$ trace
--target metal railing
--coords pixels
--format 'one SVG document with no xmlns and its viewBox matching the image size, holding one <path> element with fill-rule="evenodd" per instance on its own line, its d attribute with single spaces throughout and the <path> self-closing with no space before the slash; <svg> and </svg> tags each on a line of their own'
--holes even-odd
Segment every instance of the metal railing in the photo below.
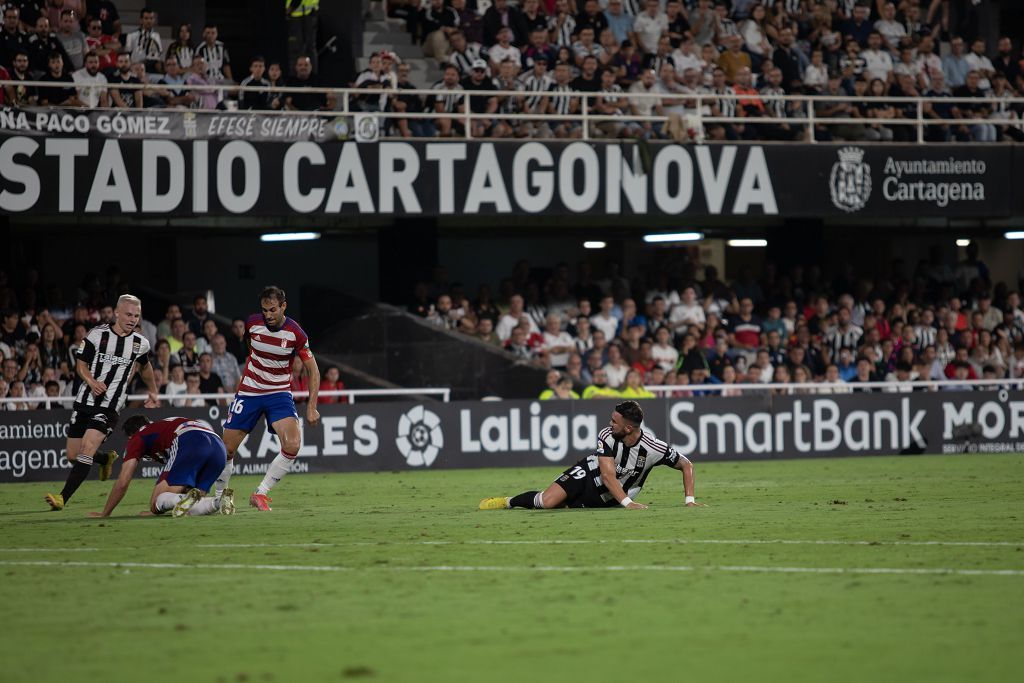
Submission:
<svg viewBox="0 0 1024 683">
<path fill-rule="evenodd" d="M 925 129 L 932 127 L 987 125 L 1024 126 L 1022 119 L 984 118 L 944 118 L 927 116 L 926 105 L 986 105 L 1024 108 L 1024 97 L 902 97 L 898 96 L 858 97 L 847 95 L 786 95 L 695 93 L 678 94 L 621 92 L 614 95 L 629 102 L 654 101 L 652 105 L 681 111 L 655 115 L 594 113 L 591 101 L 609 93 L 587 92 L 550 93 L 520 90 L 468 91 L 460 87 L 448 90 L 422 89 L 381 89 L 276 87 L 272 89 L 224 84 L 192 85 L 125 84 L 111 83 L 104 89 L 153 91 L 158 90 L 228 92 L 233 95 L 246 92 L 287 95 L 293 93 L 320 93 L 334 98 L 334 107 L 310 111 L 287 109 L 205 109 L 193 107 L 139 108 L 87 108 L 88 111 L 132 112 L 181 111 L 242 116 L 249 114 L 328 117 L 366 115 L 384 120 L 449 120 L 462 125 L 462 139 L 473 139 L 472 123 L 476 121 L 565 122 L 580 124 L 580 139 L 609 139 L 594 135 L 591 124 L 611 122 L 666 124 L 674 113 L 687 116 L 699 130 L 710 124 L 754 125 L 765 124 L 807 126 L 807 142 L 817 143 L 816 126 L 852 126 L 915 127 L 917 143 L 925 143 Z M 523 98 L 566 98 L 579 101 L 579 112 L 565 115 L 518 112 L 472 112 L 469 97 Z M 409 112 L 364 110 L 357 106 L 364 100 L 407 95 L 457 97 L 463 112 Z M 866 102 L 882 104 L 902 109 L 913 107 L 914 116 L 901 118 L 827 117 L 816 114 L 815 106 L 830 103 L 860 104 Z M 721 101 L 735 101 L 739 113 L 743 102 L 759 100 L 767 113 L 772 102 L 799 103 L 802 110 L 791 116 L 715 116 L 708 113 Z M 0 80 L 0 86 L 55 87 L 53 82 Z M 76 87 L 74 83 L 64 83 L 68 87 Z M 103 87 L 86 85 L 82 88 Z M 53 107 L 63 110 L 71 107 Z"/>
<path fill-rule="evenodd" d="M 438 396 L 442 402 L 450 402 L 451 388 L 397 388 L 387 389 L 326 390 L 319 392 L 319 397 L 346 397 L 349 404 L 354 404 L 358 398 L 396 397 L 409 396 Z M 48 397 L 38 396 L 0 398 L 0 409 L 10 404 L 30 404 L 46 409 L 71 405 L 77 398 L 73 396 Z M 160 394 L 159 398 L 162 407 L 183 407 L 170 405 L 179 401 L 212 400 L 229 402 L 234 394 L 218 393 L 182 394 L 171 395 Z M 126 401 L 131 402 L 146 401 L 149 394 L 131 394 L 126 397 Z M 308 399 L 309 391 L 291 392 L 295 399 Z"/>
</svg>

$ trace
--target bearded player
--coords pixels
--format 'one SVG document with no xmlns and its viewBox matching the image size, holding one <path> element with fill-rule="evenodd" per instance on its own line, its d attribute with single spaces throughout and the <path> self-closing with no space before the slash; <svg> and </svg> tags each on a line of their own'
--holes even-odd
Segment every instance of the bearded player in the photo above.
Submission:
<svg viewBox="0 0 1024 683">
<path fill-rule="evenodd" d="M 600 432 L 596 451 L 566 470 L 544 492 L 528 491 L 513 497 L 499 497 L 483 499 L 478 507 L 483 510 L 518 508 L 534 509 L 623 507 L 629 509 L 647 509 L 646 505 L 634 501 L 633 497 L 638 495 L 652 469 L 658 465 L 665 465 L 681 471 L 683 478 L 685 502 L 686 507 L 703 506 L 695 500 L 693 467 L 691 461 L 664 442 L 642 429 L 643 412 L 637 401 L 624 401 L 615 407 L 608 427 Z"/>
<path fill-rule="evenodd" d="M 129 439 L 126 445 L 123 464 L 102 512 L 89 514 L 93 517 L 109 517 L 126 493 L 139 462 L 145 457 L 163 465 L 151 496 L 150 512 L 157 515 L 170 511 L 173 517 L 207 515 L 217 513 L 232 515 L 235 509 L 232 490 L 226 489 L 220 497 L 204 497 L 204 493 L 210 489 L 225 465 L 226 453 L 224 443 L 207 422 L 181 417 L 172 417 L 153 423 L 144 415 L 134 415 L 124 422 L 124 430 Z"/>
<path fill-rule="evenodd" d="M 320 418 L 316 405 L 321 377 L 306 335 L 296 322 L 285 315 L 287 305 L 285 291 L 273 286 L 263 289 L 259 298 L 262 313 L 250 316 L 246 322 L 246 337 L 249 347 L 249 355 L 224 427 L 223 440 L 227 450 L 227 463 L 215 485 L 218 498 L 227 487 L 233 468 L 233 458 L 238 448 L 260 419 L 264 419 L 270 432 L 279 436 L 280 452 L 271 463 L 262 482 L 249 499 L 250 505 L 261 511 L 271 511 L 269 492 L 290 470 L 301 446 L 301 433 L 298 415 L 290 388 L 292 361 L 298 355 L 308 374 L 309 396 L 306 411 L 306 424 L 316 425 Z"/>
</svg>

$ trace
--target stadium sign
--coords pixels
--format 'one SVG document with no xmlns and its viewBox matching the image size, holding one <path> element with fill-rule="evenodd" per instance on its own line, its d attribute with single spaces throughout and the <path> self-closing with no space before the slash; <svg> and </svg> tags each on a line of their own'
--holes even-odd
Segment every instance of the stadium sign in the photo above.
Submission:
<svg viewBox="0 0 1024 683">
<path fill-rule="evenodd" d="M 1024 451 L 1024 392 L 997 391 L 987 392 L 927 392 L 872 394 L 679 398 L 643 401 L 647 428 L 696 461 L 921 453 L 963 454 Z M 564 465 L 592 452 L 600 430 L 606 425 L 615 401 L 513 401 L 416 404 L 410 402 L 321 406 L 321 424 L 304 428 L 303 441 L 295 466 L 295 472 L 333 472 L 511 466 Z M 63 480 L 69 467 L 63 450 L 70 411 L 0 411 L 0 482 Z M 262 474 L 279 450 L 276 437 L 259 425 L 237 451 L 236 473 Z M 223 407 L 148 410 L 153 419 L 178 415 L 204 419 L 221 430 Z M 143 466 L 143 476 L 156 477 L 159 467 L 149 462 Z M 125 439 L 116 432 L 107 445 L 122 450 Z"/>
<path fill-rule="evenodd" d="M 95 136 L 6 135 L 0 129 L 0 211 L 11 214 L 265 215 L 646 215 L 666 217 L 777 215 L 788 217 L 842 215 L 995 217 L 1009 215 L 1013 194 L 1012 147 L 875 146 L 867 149 L 800 145 L 696 145 L 530 141 L 398 141 L 325 143 L 311 140 L 278 143 L 233 139 L 137 139 Z"/>
</svg>

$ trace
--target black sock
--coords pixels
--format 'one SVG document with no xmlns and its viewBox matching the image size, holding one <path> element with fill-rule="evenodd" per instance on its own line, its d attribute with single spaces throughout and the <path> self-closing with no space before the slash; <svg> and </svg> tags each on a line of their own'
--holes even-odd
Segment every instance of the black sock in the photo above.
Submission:
<svg viewBox="0 0 1024 683">
<path fill-rule="evenodd" d="M 511 498 L 510 501 L 510 507 L 515 508 L 517 507 L 529 509 L 535 509 L 534 498 L 540 492 L 536 491 L 527 491 Z"/>
<path fill-rule="evenodd" d="M 91 465 L 75 461 L 69 474 L 61 494 L 65 503 L 66 504 L 81 485 L 89 476 L 91 469 Z"/>
</svg>

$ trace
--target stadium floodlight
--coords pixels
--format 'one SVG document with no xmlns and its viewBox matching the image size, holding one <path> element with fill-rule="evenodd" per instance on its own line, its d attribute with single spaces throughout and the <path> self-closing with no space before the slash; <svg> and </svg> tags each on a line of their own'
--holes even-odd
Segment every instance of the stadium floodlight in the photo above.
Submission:
<svg viewBox="0 0 1024 683">
<path fill-rule="evenodd" d="M 670 243 L 677 242 L 700 241 L 705 237 L 702 232 L 682 232 L 680 233 L 672 233 L 650 234 L 644 235 L 643 240 L 647 243 Z"/>
<path fill-rule="evenodd" d="M 767 247 L 767 239 L 731 239 L 726 243 L 731 247 Z"/>
<path fill-rule="evenodd" d="M 971 239 L 957 239 L 956 242 L 956 246 L 961 247 L 966 247 L 971 243 Z"/>
<path fill-rule="evenodd" d="M 272 233 L 262 234 L 260 238 L 261 242 L 278 242 L 315 240 L 320 238 L 321 234 L 317 232 L 292 232 L 288 233 Z"/>
<path fill-rule="evenodd" d="M 1009 231 L 1004 234 L 1004 238 L 1008 240 L 1015 240 L 1024 239 L 1024 231 Z"/>
<path fill-rule="evenodd" d="M 593 241 L 584 241 L 583 245 L 585 249 L 603 249 L 607 246 L 606 242 L 602 241 L 595 240 Z"/>
</svg>

